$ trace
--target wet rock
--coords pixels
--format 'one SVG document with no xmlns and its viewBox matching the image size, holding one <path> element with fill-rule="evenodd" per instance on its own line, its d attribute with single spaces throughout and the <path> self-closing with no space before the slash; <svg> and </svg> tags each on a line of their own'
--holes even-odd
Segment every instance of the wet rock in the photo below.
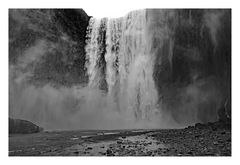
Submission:
<svg viewBox="0 0 240 165">
<path fill-rule="evenodd" d="M 119 140 L 118 139 L 117 144 L 122 144 L 123 142 Z"/>
<path fill-rule="evenodd" d="M 214 141 L 213 143 L 214 145 L 218 145 L 218 142 Z"/>
<path fill-rule="evenodd" d="M 193 152 L 192 151 L 188 151 L 187 154 L 192 155 L 193 155 Z"/>
<path fill-rule="evenodd" d="M 109 155 L 113 154 L 112 150 L 108 149 L 107 148 L 106 154 Z"/>
<path fill-rule="evenodd" d="M 231 138 L 229 138 L 228 137 L 227 142 L 231 142 Z"/>
<path fill-rule="evenodd" d="M 224 143 L 225 142 L 221 139 L 216 142 L 220 143 Z"/>
<path fill-rule="evenodd" d="M 74 154 L 79 154 L 79 151 L 75 151 Z"/>
<path fill-rule="evenodd" d="M 201 123 L 196 123 L 195 126 L 196 129 L 201 129 L 205 128 L 205 125 Z"/>
<path fill-rule="evenodd" d="M 224 131 L 220 133 L 223 135 L 227 133 Z"/>
<path fill-rule="evenodd" d="M 136 153 L 136 151 L 135 150 L 131 150 L 130 153 L 130 155 L 135 155 Z"/>
<path fill-rule="evenodd" d="M 43 130 L 44 129 L 36 125 L 29 121 L 25 120 L 17 119 L 9 118 L 9 132 L 10 134 L 21 133 L 25 134 L 32 133 L 42 132 Z"/>
<path fill-rule="evenodd" d="M 152 155 L 152 151 L 147 151 L 147 155 L 150 156 Z"/>
<path fill-rule="evenodd" d="M 184 129 L 193 129 L 195 127 L 193 126 L 188 126 L 188 127 Z"/>
</svg>

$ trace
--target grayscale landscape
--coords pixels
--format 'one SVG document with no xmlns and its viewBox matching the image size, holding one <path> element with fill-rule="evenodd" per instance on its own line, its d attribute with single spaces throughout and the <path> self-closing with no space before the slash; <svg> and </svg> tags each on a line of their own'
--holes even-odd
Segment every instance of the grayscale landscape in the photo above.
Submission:
<svg viewBox="0 0 240 165">
<path fill-rule="evenodd" d="M 82 9 L 9 9 L 9 152 L 9 156 L 231 156 L 231 129 L 232 125 L 231 112 L 231 9 L 144 9 L 134 10 L 117 18 L 112 17 L 98 18 L 90 15 Z"/>
</svg>

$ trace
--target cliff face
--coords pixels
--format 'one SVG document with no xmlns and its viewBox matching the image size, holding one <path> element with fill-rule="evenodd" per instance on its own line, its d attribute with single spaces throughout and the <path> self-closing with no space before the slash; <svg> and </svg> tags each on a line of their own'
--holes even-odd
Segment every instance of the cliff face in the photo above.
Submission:
<svg viewBox="0 0 240 165">
<path fill-rule="evenodd" d="M 162 102 L 166 107 L 166 111 L 172 115 L 174 119 L 181 123 L 181 122 L 185 122 L 190 118 L 196 118 L 200 122 L 215 121 L 222 118 L 231 117 L 231 32 L 231 10 L 205 10 L 188 9 L 184 10 L 170 10 L 165 12 L 166 16 L 164 24 L 159 24 L 157 18 L 159 10 L 149 10 L 150 15 L 156 15 L 155 29 L 165 26 L 168 30 L 167 37 L 164 38 L 163 44 L 155 49 L 157 55 L 154 70 L 154 78 L 156 86 L 158 90 L 160 102 Z M 155 35 L 154 40 L 158 40 L 161 36 Z M 198 113 L 191 113 L 195 111 Z"/>
<path fill-rule="evenodd" d="M 46 102 L 41 100 L 50 95 L 47 102 L 52 103 L 51 99 L 55 99 L 61 97 L 63 93 L 54 96 L 54 91 L 61 87 L 65 88 L 86 83 L 87 79 L 85 72 L 85 40 L 86 30 L 88 25 L 89 17 L 82 9 L 9 9 L 9 89 L 10 101 L 9 116 L 15 118 L 25 119 L 45 127 L 41 122 L 45 116 L 51 120 L 53 120 L 51 113 L 44 115 L 44 111 L 48 110 L 48 106 Z M 10 132 L 19 133 L 35 132 L 36 131 L 35 127 L 25 122 L 19 121 L 16 127 L 14 120 L 10 119 Z M 51 88 L 47 90 L 47 95 L 40 92 L 42 88 L 47 86 L 47 87 Z M 53 107 L 51 107 L 48 111 L 53 111 Z M 57 103 L 53 104 L 55 108 Z M 61 99 L 59 104 L 63 102 Z M 27 90 L 31 88 L 30 92 Z M 66 97 L 64 100 L 68 100 Z"/>
<path fill-rule="evenodd" d="M 77 83 L 82 83 L 86 81 L 84 66 L 85 60 L 85 50 L 84 52 L 86 30 L 89 19 L 88 15 L 81 9 L 74 10 L 70 9 L 58 9 L 54 10 L 48 9 L 40 10 L 42 9 L 9 9 L 9 58 L 10 68 L 19 75 L 20 74 L 27 77 L 28 81 L 36 85 L 42 85 L 49 83 L 55 86 L 62 85 L 68 86 Z"/>
</svg>

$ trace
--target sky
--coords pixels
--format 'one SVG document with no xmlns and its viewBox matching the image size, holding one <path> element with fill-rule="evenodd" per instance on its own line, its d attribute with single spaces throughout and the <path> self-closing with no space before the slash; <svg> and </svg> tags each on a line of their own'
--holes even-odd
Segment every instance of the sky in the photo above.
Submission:
<svg viewBox="0 0 240 165">
<path fill-rule="evenodd" d="M 129 12 L 135 9 L 131 8 L 120 8 L 116 10 L 116 8 L 107 8 L 99 10 L 99 9 L 94 7 L 90 7 L 88 8 L 83 8 L 86 13 L 90 16 L 92 16 L 96 18 L 105 18 L 103 17 L 114 18 L 121 17 L 125 15 Z"/>
</svg>

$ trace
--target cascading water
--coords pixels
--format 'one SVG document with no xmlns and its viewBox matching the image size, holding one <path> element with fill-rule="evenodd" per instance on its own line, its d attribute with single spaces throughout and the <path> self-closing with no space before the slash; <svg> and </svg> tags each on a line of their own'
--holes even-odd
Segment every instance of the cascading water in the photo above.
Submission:
<svg viewBox="0 0 240 165">
<path fill-rule="evenodd" d="M 115 109 L 111 109 L 128 116 L 134 116 L 133 119 L 151 121 L 156 114 L 157 110 L 157 102 L 158 98 L 153 79 L 153 67 L 154 57 L 150 51 L 148 40 L 146 13 L 145 9 L 129 13 L 126 17 L 124 17 L 113 19 L 105 19 L 98 20 L 94 18 L 91 18 L 87 33 L 88 38 L 86 48 L 86 55 L 88 61 L 86 65 L 89 77 L 89 87 L 95 88 L 99 88 L 104 85 L 102 79 L 106 79 L 107 92 L 106 97 L 108 97 L 109 103 L 115 105 Z"/>
</svg>

